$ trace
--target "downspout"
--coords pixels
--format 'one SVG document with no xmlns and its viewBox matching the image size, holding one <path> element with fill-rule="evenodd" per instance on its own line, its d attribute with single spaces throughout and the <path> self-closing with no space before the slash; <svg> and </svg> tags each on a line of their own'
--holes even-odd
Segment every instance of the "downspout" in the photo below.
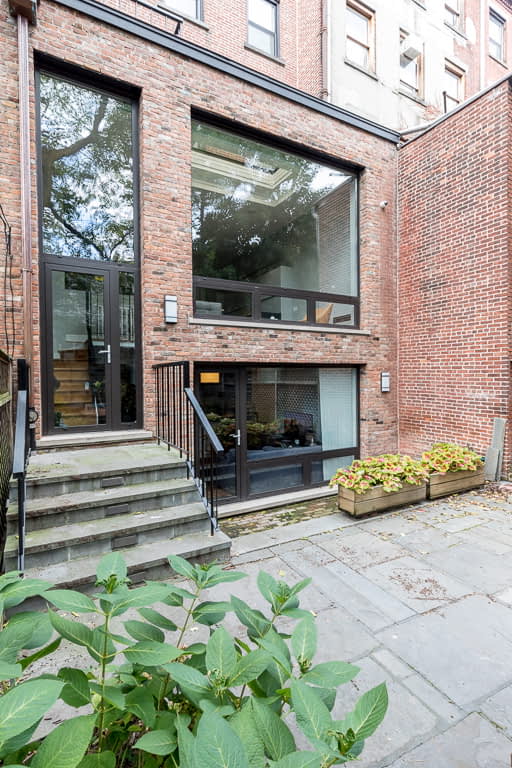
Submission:
<svg viewBox="0 0 512 768">
<path fill-rule="evenodd" d="M 321 61 L 321 87 L 320 98 L 328 101 L 330 97 L 330 92 L 328 80 L 329 72 L 328 62 L 329 56 L 328 34 L 329 16 L 329 0 L 321 0 L 321 18 L 320 39 L 321 49 L 320 53 Z"/>
<path fill-rule="evenodd" d="M 485 33 L 486 9 L 487 4 L 486 0 L 480 0 L 480 24 L 479 37 L 480 47 L 479 66 L 480 70 L 479 75 L 479 86 L 480 90 L 484 89 L 486 84 L 485 72 L 486 52 L 486 37 Z"/>
</svg>

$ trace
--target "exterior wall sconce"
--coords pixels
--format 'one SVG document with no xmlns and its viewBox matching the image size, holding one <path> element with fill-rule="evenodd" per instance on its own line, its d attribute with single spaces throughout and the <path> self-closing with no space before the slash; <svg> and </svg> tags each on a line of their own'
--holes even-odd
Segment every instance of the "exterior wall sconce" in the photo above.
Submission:
<svg viewBox="0 0 512 768">
<path fill-rule="evenodd" d="M 177 305 L 177 297 L 170 295 L 165 295 L 164 300 L 164 319 L 166 323 L 176 323 L 178 318 L 177 317 L 178 306 Z"/>
<path fill-rule="evenodd" d="M 388 372 L 381 372 L 380 376 L 381 382 L 381 392 L 384 393 L 390 392 L 390 373 Z"/>
</svg>

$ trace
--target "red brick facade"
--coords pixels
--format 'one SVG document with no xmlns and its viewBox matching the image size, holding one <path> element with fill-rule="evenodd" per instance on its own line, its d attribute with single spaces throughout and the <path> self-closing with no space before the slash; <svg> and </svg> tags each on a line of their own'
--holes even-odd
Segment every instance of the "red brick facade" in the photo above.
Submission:
<svg viewBox="0 0 512 768">
<path fill-rule="evenodd" d="M 483 454 L 490 442 L 494 418 L 509 416 L 511 394 L 510 281 L 511 85 L 506 81 L 400 150 L 399 161 L 400 276 L 399 283 L 399 442 L 401 450 L 416 454 L 435 441 L 448 440 L 470 445 Z M 510 460 L 510 443 L 508 439 L 506 466 Z"/>
</svg>

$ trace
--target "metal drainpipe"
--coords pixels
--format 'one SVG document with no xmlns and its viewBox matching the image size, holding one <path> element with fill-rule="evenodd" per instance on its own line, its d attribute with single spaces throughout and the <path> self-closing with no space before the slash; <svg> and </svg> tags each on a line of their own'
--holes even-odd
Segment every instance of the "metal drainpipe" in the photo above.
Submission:
<svg viewBox="0 0 512 768">
<path fill-rule="evenodd" d="M 30 134 L 29 56 L 29 22 L 27 18 L 18 13 L 17 18 L 18 42 L 19 109 L 20 151 L 21 212 L 22 289 L 23 297 L 24 355 L 30 367 L 32 377 L 32 363 L 33 349 L 32 336 L 33 332 L 32 325 L 32 206 L 31 173 Z"/>
<path fill-rule="evenodd" d="M 329 101 L 328 72 L 328 0 L 322 0 L 321 5 L 321 28 L 320 32 L 321 40 L 321 98 Z"/>
</svg>

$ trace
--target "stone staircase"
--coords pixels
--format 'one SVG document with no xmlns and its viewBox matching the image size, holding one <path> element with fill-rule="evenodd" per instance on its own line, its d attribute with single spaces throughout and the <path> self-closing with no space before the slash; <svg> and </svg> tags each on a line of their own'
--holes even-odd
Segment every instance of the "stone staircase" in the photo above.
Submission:
<svg viewBox="0 0 512 768">
<path fill-rule="evenodd" d="M 35 453 L 30 460 L 27 476 L 25 559 L 25 576 L 42 578 L 60 586 L 88 591 L 94 587 L 96 566 L 105 553 L 116 550 L 125 557 L 132 582 L 169 576 L 167 556 L 175 553 L 196 562 L 229 559 L 231 540 L 221 532 L 210 536 L 210 522 L 193 480 L 187 478 L 185 461 L 177 453 L 151 443 L 143 443 Z M 5 554 L 5 570 L 17 569 L 17 515 L 16 488 L 13 484 L 8 515 L 8 536 Z"/>
</svg>

